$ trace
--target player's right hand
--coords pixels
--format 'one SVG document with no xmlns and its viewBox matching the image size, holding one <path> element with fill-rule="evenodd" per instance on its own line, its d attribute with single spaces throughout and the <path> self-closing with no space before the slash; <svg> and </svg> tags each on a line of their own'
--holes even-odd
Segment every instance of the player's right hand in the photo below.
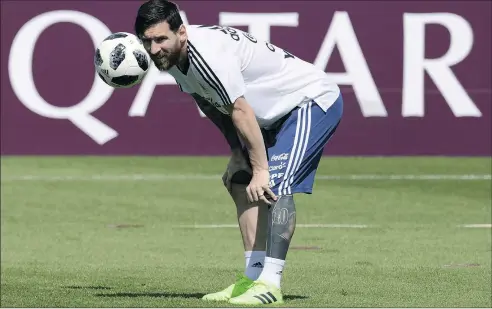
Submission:
<svg viewBox="0 0 492 309">
<path fill-rule="evenodd" d="M 270 176 L 269 170 L 261 170 L 253 172 L 253 177 L 249 185 L 246 190 L 248 201 L 252 203 L 260 201 L 264 202 L 268 205 L 272 205 L 272 200 L 275 201 L 278 199 L 271 189 L 269 184 Z"/>
</svg>

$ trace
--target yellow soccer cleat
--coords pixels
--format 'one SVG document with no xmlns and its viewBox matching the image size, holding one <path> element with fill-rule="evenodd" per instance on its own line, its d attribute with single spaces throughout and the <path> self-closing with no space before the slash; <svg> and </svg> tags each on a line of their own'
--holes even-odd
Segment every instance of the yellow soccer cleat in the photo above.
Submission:
<svg viewBox="0 0 492 309">
<path fill-rule="evenodd" d="M 221 291 L 214 293 L 207 294 L 201 298 L 204 300 L 211 301 L 227 301 L 234 297 L 240 296 L 248 290 L 252 286 L 254 281 L 242 274 L 237 276 L 236 282 L 225 289 Z"/>
<path fill-rule="evenodd" d="M 258 305 L 279 304 L 283 304 L 283 297 L 280 289 L 261 281 L 254 281 L 253 285 L 246 291 L 241 295 L 234 297 L 229 300 L 229 303 L 239 305 Z"/>
</svg>

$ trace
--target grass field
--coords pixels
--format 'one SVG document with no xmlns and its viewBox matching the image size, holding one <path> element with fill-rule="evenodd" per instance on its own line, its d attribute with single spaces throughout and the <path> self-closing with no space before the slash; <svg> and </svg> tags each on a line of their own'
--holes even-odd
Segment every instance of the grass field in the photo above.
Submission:
<svg viewBox="0 0 492 309">
<path fill-rule="evenodd" d="M 220 180 L 227 158 L 185 158 L 77 157 L 27 158 L 3 157 L 1 164 L 1 307 L 232 307 L 226 303 L 205 303 L 199 299 L 204 294 L 226 287 L 245 266 L 239 230 L 221 225 L 236 224 L 235 209 Z M 491 307 L 491 158 L 324 158 L 317 175 L 345 177 L 317 181 L 313 195 L 297 197 L 297 224 L 326 224 L 316 227 L 305 226 L 297 228 L 287 260 L 283 284 L 287 307 Z M 359 179 L 351 175 L 380 175 L 378 179 Z M 462 227 L 463 224 L 488 224 L 481 228 Z M 464 179 L 451 175 L 478 175 L 476 179 Z M 197 228 L 192 225 L 220 225 L 214 228 Z M 401 175 L 392 179 L 387 175 Z M 308 251 L 302 247 L 316 247 Z"/>
</svg>

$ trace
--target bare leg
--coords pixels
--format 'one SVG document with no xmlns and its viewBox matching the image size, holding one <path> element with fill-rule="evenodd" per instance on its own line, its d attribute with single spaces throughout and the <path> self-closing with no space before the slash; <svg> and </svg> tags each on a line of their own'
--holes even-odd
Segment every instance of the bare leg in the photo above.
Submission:
<svg viewBox="0 0 492 309">
<path fill-rule="evenodd" d="M 246 190 L 246 185 L 238 184 L 232 184 L 232 190 L 231 195 L 236 205 L 238 221 L 243 241 L 244 249 L 246 251 L 266 251 L 266 244 L 268 225 L 268 208 L 260 203 L 250 203 L 247 201 Z"/>
<path fill-rule="evenodd" d="M 245 275 L 255 281 L 260 275 L 263 269 L 266 252 L 266 244 L 268 228 L 268 208 L 260 203 L 249 203 L 247 199 L 246 190 L 247 185 L 241 184 L 232 184 L 231 192 L 231 196 L 236 204 L 238 221 L 243 242 L 245 258 Z"/>
</svg>

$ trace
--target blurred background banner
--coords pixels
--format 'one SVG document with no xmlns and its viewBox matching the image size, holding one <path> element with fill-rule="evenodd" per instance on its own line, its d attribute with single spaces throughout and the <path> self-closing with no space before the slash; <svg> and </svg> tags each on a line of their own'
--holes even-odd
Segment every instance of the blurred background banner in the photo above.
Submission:
<svg viewBox="0 0 492 309">
<path fill-rule="evenodd" d="M 345 102 L 344 119 L 326 153 L 330 155 L 443 155 L 491 156 L 491 4 L 487 1 L 402 1 L 395 2 L 314 1 L 177 1 L 188 24 L 217 24 L 233 26 L 250 32 L 258 38 L 268 40 L 303 59 L 316 64 L 341 86 Z M 180 91 L 171 77 L 152 68 L 141 85 L 131 89 L 111 89 L 95 77 L 93 58 L 95 45 L 112 32 L 133 32 L 133 22 L 141 1 L 1 1 L 1 154 L 9 155 L 228 155 L 228 146 L 211 122 L 201 116 L 191 98 Z"/>
</svg>

